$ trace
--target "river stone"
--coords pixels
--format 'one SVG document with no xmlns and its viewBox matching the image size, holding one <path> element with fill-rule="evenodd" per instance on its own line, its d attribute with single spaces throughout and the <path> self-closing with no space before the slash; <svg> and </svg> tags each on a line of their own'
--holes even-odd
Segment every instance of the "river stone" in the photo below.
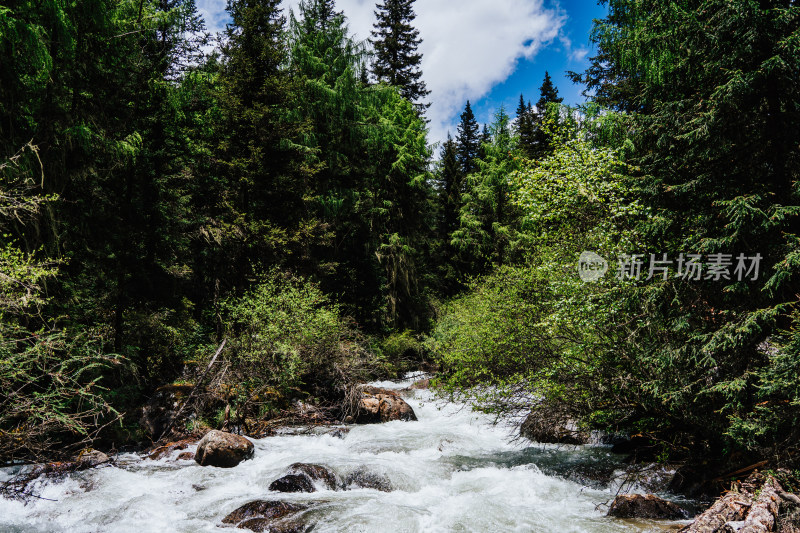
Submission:
<svg viewBox="0 0 800 533">
<path fill-rule="evenodd" d="M 212 430 L 203 437 L 199 442 L 195 456 L 195 461 L 202 466 L 213 466 L 225 468 L 235 467 L 244 460 L 252 458 L 254 453 L 254 444 L 244 437 L 216 430 Z"/>
<path fill-rule="evenodd" d="M 178 441 L 171 442 L 153 449 L 148 456 L 148 459 L 157 460 L 162 458 L 176 450 L 184 450 L 189 446 L 197 442 L 197 439 L 189 438 Z"/>
<path fill-rule="evenodd" d="M 259 533 L 303 533 L 310 530 L 308 526 L 299 521 L 277 522 L 270 519 L 259 518 L 255 518 L 244 521 L 236 527 L 242 529 L 247 529 Z"/>
<path fill-rule="evenodd" d="M 317 491 L 311 479 L 306 473 L 301 473 L 299 474 L 289 474 L 272 482 L 269 487 L 270 491 L 289 493 L 307 492 L 308 493 Z"/>
<path fill-rule="evenodd" d="M 366 488 L 386 492 L 391 492 L 393 488 L 388 476 L 370 471 L 363 467 L 350 473 L 347 477 L 345 482 L 348 489 L 357 488 Z"/>
<path fill-rule="evenodd" d="M 644 495 L 635 494 L 631 495 L 620 495 L 616 497 L 607 515 L 619 518 L 629 518 L 660 519 L 673 520 L 685 518 L 687 513 L 680 507 L 674 503 L 667 501 L 652 494 Z"/>
<path fill-rule="evenodd" d="M 80 464 L 82 468 L 92 468 L 110 462 L 111 460 L 105 453 L 92 449 L 87 449 L 80 453 L 76 459 L 76 461 Z"/>
<path fill-rule="evenodd" d="M 336 490 L 340 484 L 338 482 L 336 474 L 329 468 L 322 465 L 302 463 L 294 463 L 289 468 L 288 474 L 299 474 L 308 476 L 313 481 L 320 481 L 330 490 Z"/>
<path fill-rule="evenodd" d="M 358 408 L 358 412 L 355 418 L 355 423 L 374 423 L 387 422 L 396 420 L 411 421 L 416 421 L 417 418 L 412 408 L 394 391 L 372 387 L 363 387 L 360 391 L 361 396 L 359 400 Z"/>
<path fill-rule="evenodd" d="M 258 500 L 246 504 L 238 508 L 226 516 L 222 521 L 225 524 L 238 524 L 244 520 L 255 519 L 267 519 L 275 521 L 304 510 L 308 508 L 307 506 L 293 503 L 277 501 L 268 501 Z"/>
<path fill-rule="evenodd" d="M 547 404 L 542 404 L 534 409 L 523 422 L 519 429 L 520 436 L 535 442 L 544 443 L 576 445 L 587 444 L 590 440 L 590 434 L 580 429 L 576 421 L 560 406 L 555 406 Z"/>
</svg>

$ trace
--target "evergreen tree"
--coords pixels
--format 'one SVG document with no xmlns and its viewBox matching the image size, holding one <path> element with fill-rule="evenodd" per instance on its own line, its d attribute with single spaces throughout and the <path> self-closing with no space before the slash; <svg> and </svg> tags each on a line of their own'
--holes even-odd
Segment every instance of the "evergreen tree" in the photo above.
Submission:
<svg viewBox="0 0 800 533">
<path fill-rule="evenodd" d="M 486 128 L 487 139 L 483 144 L 484 156 L 476 161 L 477 171 L 465 177 L 466 184 L 463 196 L 458 230 L 453 234 L 453 241 L 467 261 L 470 275 L 485 273 L 492 264 L 504 264 L 507 260 L 509 244 L 515 241 L 519 221 L 516 213 L 509 205 L 509 179 L 511 174 L 519 168 L 519 161 L 513 157 L 514 142 L 510 128 L 510 118 L 501 105 L 490 128 Z"/>
<path fill-rule="evenodd" d="M 551 108 L 551 104 L 560 104 L 564 98 L 558 96 L 558 91 L 547 71 L 540 90 L 540 97 L 536 104 L 535 110 L 531 110 L 531 121 L 533 128 L 533 134 L 530 142 L 527 146 L 523 144 L 523 148 L 528 156 L 534 159 L 540 159 L 552 152 L 552 137 L 558 121 L 558 114 Z"/>
<path fill-rule="evenodd" d="M 462 174 L 465 176 L 475 171 L 477 167 L 476 160 L 478 160 L 481 143 L 481 137 L 479 127 L 472 110 L 470 102 L 467 101 L 464 112 L 461 115 L 461 121 L 458 127 L 458 134 L 456 138 L 458 161 L 460 165 Z"/>
<path fill-rule="evenodd" d="M 760 258 L 761 275 L 744 283 L 732 278 L 691 284 L 676 278 L 640 288 L 625 301 L 627 317 L 646 312 L 649 321 L 624 333 L 637 341 L 608 357 L 628 376 L 615 393 L 622 405 L 617 415 L 634 423 L 655 418 L 669 421 L 663 434 L 676 443 L 681 429 L 684 440 L 715 459 L 740 446 L 767 456 L 788 458 L 793 452 L 786 444 L 799 438 L 796 407 L 800 394 L 796 385 L 800 362 L 797 314 L 793 311 L 800 288 L 796 258 L 800 224 L 797 213 L 800 148 L 800 79 L 797 75 L 799 45 L 796 38 L 800 9 L 796 2 L 776 0 L 758 2 L 698 0 L 681 5 L 665 0 L 649 3 L 646 10 L 629 1 L 612 0 L 607 18 L 597 24 L 594 39 L 599 51 L 584 79 L 599 92 L 599 101 L 616 109 L 636 111 L 625 119 L 631 135 L 628 157 L 641 171 L 628 185 L 650 214 L 639 228 L 645 247 L 676 257 L 685 253 L 732 254 L 734 269 L 739 255 Z"/>
<path fill-rule="evenodd" d="M 540 89 L 540 97 L 536 104 L 537 113 L 545 113 L 548 104 L 553 103 L 563 103 L 563 97 L 559 97 L 558 90 L 552 81 L 552 79 L 547 70 Z"/>
<path fill-rule="evenodd" d="M 533 112 L 530 103 L 526 104 L 523 95 L 520 95 L 520 100 L 516 112 L 516 134 L 518 138 L 518 146 L 523 155 L 527 157 L 531 157 L 535 143 L 535 132 Z"/>
<path fill-rule="evenodd" d="M 421 113 L 430 105 L 423 102 L 429 93 L 423 80 L 420 68 L 422 56 L 417 50 L 422 41 L 419 37 L 419 32 L 412 26 L 416 16 L 413 10 L 414 0 L 385 0 L 383 4 L 378 4 L 376 13 L 377 21 L 374 25 L 371 42 L 374 48 L 375 57 L 372 67 L 375 78 L 388 84 L 399 88 L 401 95 L 413 103 Z"/>
<path fill-rule="evenodd" d="M 442 240 L 449 241 L 451 235 L 458 226 L 459 213 L 462 205 L 463 177 L 458 159 L 457 145 L 448 132 L 448 136 L 441 150 L 441 157 L 438 169 L 438 175 L 440 186 L 440 204 L 442 208 L 442 217 L 439 228 Z"/>
<path fill-rule="evenodd" d="M 251 268 L 266 265 L 284 264 L 288 254 L 301 246 L 294 233 L 304 213 L 304 176 L 299 168 L 300 155 L 295 149 L 287 147 L 285 141 L 300 134 L 284 109 L 289 108 L 291 81 L 284 66 L 288 57 L 284 38 L 285 18 L 280 10 L 280 0 L 228 0 L 228 10 L 232 21 L 225 30 L 227 38 L 222 50 L 222 67 L 219 77 L 219 100 L 222 117 L 219 142 L 221 154 L 219 172 L 225 179 L 213 181 L 209 219 L 222 217 L 225 230 L 207 228 L 207 232 L 216 234 L 219 245 L 211 247 L 218 256 L 208 266 L 211 270 L 206 273 L 208 283 L 216 284 L 222 279 L 232 284 L 225 289 L 233 289 L 248 276 Z M 226 210 L 219 211 L 220 198 Z"/>
</svg>

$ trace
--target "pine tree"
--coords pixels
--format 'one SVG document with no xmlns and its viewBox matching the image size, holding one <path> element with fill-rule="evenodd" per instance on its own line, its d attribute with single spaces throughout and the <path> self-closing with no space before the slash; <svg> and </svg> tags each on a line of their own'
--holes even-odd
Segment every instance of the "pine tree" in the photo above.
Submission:
<svg viewBox="0 0 800 533">
<path fill-rule="evenodd" d="M 531 111 L 531 120 L 533 128 L 533 135 L 526 151 L 527 155 L 532 158 L 537 159 L 541 158 L 552 152 L 552 133 L 553 125 L 546 122 L 551 121 L 558 121 L 558 115 L 551 113 L 550 104 L 559 104 L 563 101 L 563 97 L 559 97 L 558 90 L 553 83 L 549 74 L 546 70 L 542 85 L 540 88 L 540 97 L 536 104 L 536 109 Z"/>
<path fill-rule="evenodd" d="M 516 112 L 516 134 L 518 138 L 518 143 L 519 149 L 525 157 L 529 157 L 532 155 L 535 142 L 535 131 L 533 119 L 533 112 L 530 103 L 525 103 L 523 95 L 520 95 L 520 100 Z"/>
<path fill-rule="evenodd" d="M 377 21 L 374 25 L 371 42 L 375 51 L 375 59 L 373 65 L 373 73 L 376 79 L 399 88 L 401 95 L 413 103 L 420 113 L 430 106 L 423 101 L 429 94 L 420 69 L 422 55 L 417 51 L 421 41 L 418 30 L 413 27 L 413 22 L 416 16 L 413 10 L 414 0 L 385 0 L 383 4 L 378 4 L 376 13 Z"/>
<path fill-rule="evenodd" d="M 545 113 L 548 103 L 559 103 L 563 102 L 563 97 L 559 97 L 558 90 L 552 81 L 552 79 L 547 70 L 540 89 L 540 97 L 536 105 L 537 113 Z"/>
<path fill-rule="evenodd" d="M 461 167 L 461 172 L 465 176 L 475 171 L 477 167 L 476 160 L 479 155 L 481 140 L 479 126 L 476 120 L 469 101 L 467 101 L 464 112 L 461 115 L 461 121 L 458 127 L 458 134 L 456 139 L 457 147 L 458 161 Z"/>
<path fill-rule="evenodd" d="M 462 202 L 463 177 L 458 159 L 457 144 L 448 131 L 447 139 L 441 148 L 441 158 L 438 170 L 440 185 L 440 203 L 442 207 L 442 220 L 440 228 L 443 239 L 449 240 L 449 237 L 458 225 L 458 220 Z"/>
</svg>

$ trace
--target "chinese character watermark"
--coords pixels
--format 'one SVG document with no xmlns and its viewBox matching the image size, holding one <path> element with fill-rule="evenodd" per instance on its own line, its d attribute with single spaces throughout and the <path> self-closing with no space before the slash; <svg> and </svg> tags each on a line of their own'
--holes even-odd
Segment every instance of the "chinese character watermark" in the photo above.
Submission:
<svg viewBox="0 0 800 533">
<path fill-rule="evenodd" d="M 690 281 L 758 281 L 760 274 L 762 257 L 760 253 L 750 256 L 742 253 L 737 255 L 723 253 L 703 254 L 680 254 L 676 259 L 670 259 L 667 253 L 662 254 L 650 254 L 648 259 L 644 254 L 623 255 L 618 257 L 616 279 L 621 280 L 667 280 L 672 278 Z M 594 282 L 604 277 L 610 269 L 609 262 L 595 252 L 586 251 L 581 254 L 578 267 L 579 277 L 586 282 Z"/>
</svg>

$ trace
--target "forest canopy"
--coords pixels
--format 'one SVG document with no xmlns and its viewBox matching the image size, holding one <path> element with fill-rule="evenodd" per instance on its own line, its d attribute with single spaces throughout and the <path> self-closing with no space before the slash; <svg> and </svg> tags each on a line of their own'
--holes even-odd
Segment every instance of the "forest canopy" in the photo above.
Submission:
<svg viewBox="0 0 800 533">
<path fill-rule="evenodd" d="M 557 404 L 588 429 L 647 437 L 662 456 L 680 459 L 744 455 L 797 466 L 800 437 L 800 338 L 797 334 L 800 135 L 800 6 L 790 0 L 607 0 L 608 16 L 594 23 L 591 67 L 570 77 L 585 88 L 586 104 L 567 107 L 549 72 L 513 112 L 499 106 L 489 124 L 480 124 L 468 100 L 453 135 L 437 146 L 429 137 L 426 113 L 430 103 L 412 0 L 379 2 L 370 40 L 357 40 L 333 0 L 304 0 L 289 14 L 278 0 L 228 0 L 226 30 L 210 36 L 193 0 L 22 0 L 0 10 L 0 385 L 7 393 L 0 402 L 0 460 L 7 462 L 76 451 L 88 443 L 156 441 L 136 415 L 160 388 L 197 380 L 209 363 L 228 369 L 205 384 L 214 400 L 198 411 L 200 423 L 213 426 L 273 416 L 295 399 L 312 400 L 337 412 L 356 383 L 422 366 L 433 368 L 440 391 L 471 399 L 478 408 L 510 416 Z M 580 276 L 579 259 L 585 251 L 608 260 L 606 276 L 588 283 Z M 685 276 L 687 264 L 710 273 L 716 260 L 717 275 Z M 737 275 L 737 258 L 747 259 L 746 276 Z"/>
</svg>

